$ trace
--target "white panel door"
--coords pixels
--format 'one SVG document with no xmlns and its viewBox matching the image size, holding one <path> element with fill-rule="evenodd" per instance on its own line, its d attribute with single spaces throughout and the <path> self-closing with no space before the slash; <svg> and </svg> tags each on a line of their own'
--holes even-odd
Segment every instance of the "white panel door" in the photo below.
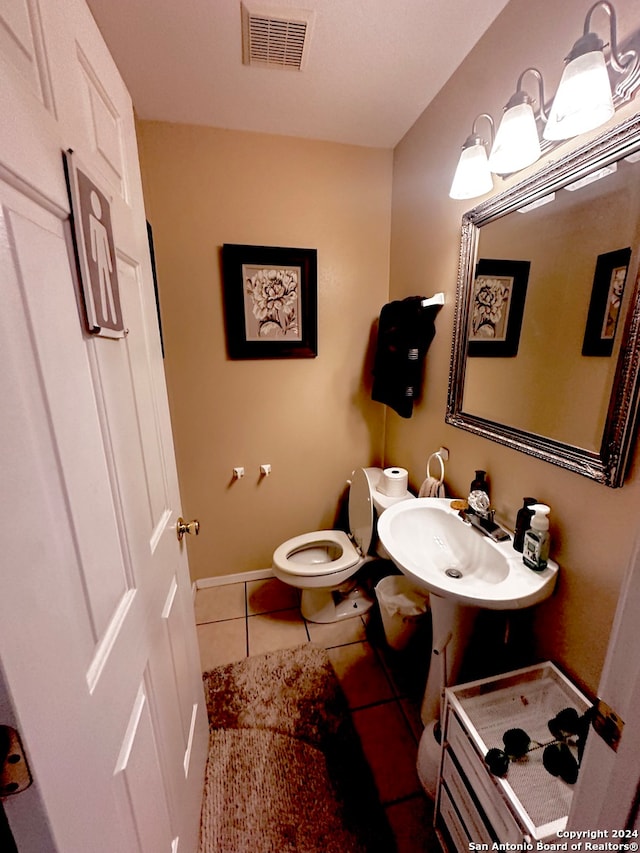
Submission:
<svg viewBox="0 0 640 853">
<path fill-rule="evenodd" d="M 568 821 L 568 829 L 576 831 L 588 829 L 609 830 L 608 836 L 596 839 L 595 844 L 606 843 L 606 839 L 620 850 L 635 848 L 621 845 L 638 844 L 640 832 L 640 642 L 638 632 L 638 616 L 640 612 L 640 537 L 637 537 L 620 595 L 597 695 L 625 722 L 616 752 L 592 730 L 589 734 Z"/>
<path fill-rule="evenodd" d="M 83 0 L 4 0 L 0 14 L 0 157 L 0 452 L 2 524 L 1 542 L 0 651 L 4 680 L 21 730 L 55 847 L 65 853 L 196 851 L 207 729 L 185 548 L 175 537 L 180 508 L 131 104 L 125 88 Z M 72 148 L 93 181 L 109 199 L 126 337 L 115 339 L 91 336 L 83 328 L 61 151 Z M 7 799 L 5 807 L 21 853 L 29 844 L 21 810 Z"/>
</svg>

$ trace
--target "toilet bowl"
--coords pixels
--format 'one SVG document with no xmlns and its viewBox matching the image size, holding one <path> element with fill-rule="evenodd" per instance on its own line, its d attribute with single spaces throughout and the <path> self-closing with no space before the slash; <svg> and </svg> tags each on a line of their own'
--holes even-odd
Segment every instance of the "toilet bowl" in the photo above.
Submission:
<svg viewBox="0 0 640 853">
<path fill-rule="evenodd" d="M 379 558 L 389 559 L 375 533 L 376 517 L 393 503 L 415 497 L 407 491 L 400 496 L 389 497 L 376 488 L 383 475 L 382 468 L 359 468 L 353 472 L 349 494 L 349 519 L 350 535 L 340 530 L 324 530 L 303 534 L 287 540 L 274 551 L 272 564 L 274 575 L 283 582 L 301 589 L 301 610 L 304 617 L 313 622 L 328 623 L 365 613 L 375 601 L 358 586 L 353 577 L 362 566 L 377 558 L 369 553 L 374 549 Z"/>
</svg>

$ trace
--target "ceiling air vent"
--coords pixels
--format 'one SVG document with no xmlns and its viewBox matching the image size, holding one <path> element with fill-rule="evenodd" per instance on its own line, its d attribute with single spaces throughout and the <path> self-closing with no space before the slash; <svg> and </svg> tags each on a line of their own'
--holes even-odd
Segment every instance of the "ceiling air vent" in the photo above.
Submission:
<svg viewBox="0 0 640 853">
<path fill-rule="evenodd" d="M 305 62 L 313 15 L 311 11 L 289 9 L 285 10 L 275 10 L 271 8 L 255 6 L 251 8 L 242 3 L 243 64 L 254 66 L 271 67 L 293 70 L 302 70 Z"/>
</svg>

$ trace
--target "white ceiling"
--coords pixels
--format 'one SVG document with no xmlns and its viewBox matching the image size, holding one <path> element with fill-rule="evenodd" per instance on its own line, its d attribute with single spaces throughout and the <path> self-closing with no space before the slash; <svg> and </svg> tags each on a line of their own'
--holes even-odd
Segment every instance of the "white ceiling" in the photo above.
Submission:
<svg viewBox="0 0 640 853">
<path fill-rule="evenodd" d="M 140 119 L 207 125 L 221 128 L 270 133 L 384 148 L 393 147 L 405 134 L 509 0 L 324 0 L 244 0 L 251 11 L 290 13 L 298 8 L 315 12 L 306 66 L 300 71 L 250 67 L 242 64 L 241 0 L 87 0 L 90 7 L 130 91 Z"/>
</svg>

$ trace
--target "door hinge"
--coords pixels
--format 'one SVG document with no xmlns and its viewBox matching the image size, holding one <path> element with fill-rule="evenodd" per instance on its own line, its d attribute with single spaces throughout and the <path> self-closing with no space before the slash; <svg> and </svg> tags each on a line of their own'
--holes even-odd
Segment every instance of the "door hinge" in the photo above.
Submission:
<svg viewBox="0 0 640 853">
<path fill-rule="evenodd" d="M 32 778 L 18 732 L 10 726 L 0 724 L 0 798 L 20 793 L 32 784 Z"/>
<path fill-rule="evenodd" d="M 612 750 L 617 751 L 624 726 L 624 722 L 613 710 L 610 706 L 601 699 L 597 698 L 592 709 L 593 716 L 592 721 L 593 728 Z"/>
</svg>

